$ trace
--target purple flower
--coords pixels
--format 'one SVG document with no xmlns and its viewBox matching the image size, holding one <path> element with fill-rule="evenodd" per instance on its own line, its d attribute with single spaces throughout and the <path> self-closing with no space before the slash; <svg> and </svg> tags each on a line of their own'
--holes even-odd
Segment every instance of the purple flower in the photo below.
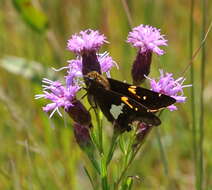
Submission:
<svg viewBox="0 0 212 190">
<path fill-rule="evenodd" d="M 127 42 L 131 44 L 135 47 L 139 48 L 136 58 L 133 64 L 131 72 L 133 80 L 134 85 L 138 85 L 141 83 L 146 79 L 145 77 L 146 75 L 147 77 L 150 72 L 150 68 L 152 59 L 152 53 L 154 52 L 161 56 L 165 52 L 158 47 L 163 45 L 167 46 L 167 40 L 165 40 L 163 35 L 160 34 L 160 30 L 148 25 L 140 25 L 140 26 L 133 28 L 132 32 L 129 33 L 128 37 Z"/>
<path fill-rule="evenodd" d="M 43 94 L 36 95 L 35 97 L 36 99 L 41 98 L 49 99 L 53 102 L 48 104 L 42 109 L 46 112 L 52 111 L 51 115 L 50 113 L 50 118 L 51 118 L 53 114 L 57 111 L 60 116 L 62 116 L 62 115 L 59 110 L 60 107 L 64 108 L 65 110 L 74 105 L 72 103 L 75 98 L 77 92 L 80 88 L 80 87 L 76 85 L 74 86 L 65 87 L 58 81 L 52 81 L 48 79 L 44 78 L 42 82 L 44 83 L 43 88 Z"/>
<path fill-rule="evenodd" d="M 110 77 L 110 71 L 114 65 L 115 66 L 118 68 L 118 66 L 114 60 L 113 60 L 111 56 L 110 57 L 108 52 L 104 52 L 103 54 L 98 54 L 98 61 L 99 61 L 102 73 L 106 73 L 107 76 Z"/>
<path fill-rule="evenodd" d="M 82 77 L 83 77 L 82 70 L 82 59 L 80 58 L 76 59 L 70 60 L 67 62 L 69 63 L 68 67 L 66 67 L 68 70 L 68 74 L 66 77 L 65 75 L 66 81 L 67 86 L 76 84 L 78 83 L 78 79 Z"/>
<path fill-rule="evenodd" d="M 78 34 L 73 35 L 69 41 L 68 39 L 68 43 L 67 46 L 70 51 L 72 51 L 77 54 L 82 56 L 82 74 L 85 75 L 90 72 L 92 71 L 96 71 L 101 74 L 101 68 L 97 57 L 97 53 L 96 53 L 99 49 L 106 41 L 106 37 L 98 32 L 99 31 L 94 31 L 90 29 L 87 30 L 83 31 L 82 31 Z"/>
<path fill-rule="evenodd" d="M 182 85 L 185 80 L 185 78 L 181 77 L 175 80 L 172 73 L 166 73 L 164 74 L 163 70 L 160 70 L 160 74 L 161 74 L 160 78 L 158 82 L 156 80 L 149 78 L 148 79 L 150 80 L 151 90 L 160 93 L 170 96 L 176 99 L 176 103 L 177 102 L 181 103 L 186 101 L 186 98 L 183 93 L 183 88 L 193 86 L 191 85 Z M 174 105 L 172 105 L 167 108 L 171 111 L 177 110 L 177 107 Z"/>
<path fill-rule="evenodd" d="M 142 25 L 141 23 L 141 25 L 134 28 L 133 28 L 132 32 L 129 33 L 128 37 L 127 42 L 132 44 L 134 47 L 138 47 L 141 54 L 142 53 L 149 51 L 157 53 L 159 55 L 163 55 L 164 53 L 165 52 L 158 47 L 161 46 L 167 46 L 167 40 L 163 38 L 165 36 L 160 34 L 160 29 L 158 29 L 154 27 L 146 25 Z"/>
<path fill-rule="evenodd" d="M 78 59 L 70 60 L 68 62 L 69 64 L 68 69 L 69 67 L 68 74 L 66 77 L 66 81 L 67 85 L 72 85 L 78 83 L 80 77 L 83 77 L 82 68 L 82 59 L 80 56 Z M 97 58 L 101 68 L 101 72 L 106 73 L 107 76 L 110 77 L 110 71 L 113 66 L 117 66 L 118 67 L 116 63 L 109 54 L 109 53 L 106 52 L 102 54 L 97 54 Z"/>
<path fill-rule="evenodd" d="M 83 51 L 90 51 L 95 50 L 93 51 L 98 51 L 101 46 L 105 43 L 107 42 L 106 39 L 106 37 L 102 34 L 101 34 L 97 31 L 96 31 L 89 29 L 88 30 L 82 31 L 78 34 L 76 34 L 72 35 L 71 39 L 68 40 L 67 46 L 69 50 L 77 54 L 82 54 Z"/>
</svg>

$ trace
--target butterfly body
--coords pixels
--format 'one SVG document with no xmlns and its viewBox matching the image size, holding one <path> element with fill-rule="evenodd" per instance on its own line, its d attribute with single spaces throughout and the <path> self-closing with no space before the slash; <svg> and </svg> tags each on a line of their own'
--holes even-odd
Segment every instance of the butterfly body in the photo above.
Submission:
<svg viewBox="0 0 212 190">
<path fill-rule="evenodd" d="M 94 71 L 84 76 L 87 87 L 88 94 L 94 102 L 98 105 L 105 116 L 111 123 L 115 122 L 118 126 L 124 130 L 130 130 L 130 124 L 135 121 L 143 122 L 149 125 L 153 125 L 155 126 L 160 125 L 161 121 L 158 117 L 154 115 L 154 111 L 155 112 L 174 103 L 175 103 L 175 99 L 165 95 L 154 92 L 150 90 L 132 85 L 118 81 L 113 79 L 107 78 Z"/>
</svg>

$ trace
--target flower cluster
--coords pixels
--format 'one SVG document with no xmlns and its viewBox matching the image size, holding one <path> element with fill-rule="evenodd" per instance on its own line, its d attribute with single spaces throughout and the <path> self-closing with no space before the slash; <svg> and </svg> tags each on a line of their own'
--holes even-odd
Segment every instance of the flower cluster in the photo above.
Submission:
<svg viewBox="0 0 212 190">
<path fill-rule="evenodd" d="M 67 61 L 67 65 L 61 68 L 53 70 L 58 71 L 65 70 L 66 73 L 62 81 L 54 81 L 44 78 L 43 81 L 43 93 L 36 95 L 36 99 L 40 98 L 44 98 L 51 102 L 43 107 L 43 111 L 50 113 L 50 119 L 56 111 L 62 117 L 60 110 L 64 110 L 72 120 L 72 126 L 75 139 L 81 149 L 89 158 L 97 174 L 95 176 L 100 178 L 97 183 L 101 182 L 103 189 L 108 189 L 112 183 L 108 183 L 109 181 L 107 169 L 113 157 L 116 148 L 120 147 L 122 155 L 120 161 L 120 166 L 124 165 L 128 166 L 116 174 L 121 177 L 116 179 L 114 183 L 116 189 L 121 189 L 118 187 L 132 187 L 133 178 L 125 177 L 127 170 L 146 138 L 153 128 L 161 123 L 159 116 L 161 114 L 156 115 L 159 110 L 165 106 L 172 105 L 167 107 L 171 112 L 178 108 L 173 103 L 181 103 L 187 101 L 182 89 L 192 85 L 183 85 L 185 79 L 182 77 L 174 79 L 173 74 L 160 70 L 160 76 L 157 80 L 149 77 L 153 54 L 161 56 L 165 53 L 161 46 L 167 46 L 167 41 L 161 33 L 159 29 L 146 25 L 141 25 L 132 29 L 127 38 L 127 42 L 138 49 L 134 61 L 132 65 L 131 74 L 133 81 L 133 85 L 126 84 L 113 80 L 104 78 L 101 74 L 106 75 L 109 79 L 110 75 L 110 71 L 114 66 L 118 67 L 116 63 L 108 53 L 100 53 L 100 49 L 107 41 L 105 36 L 98 31 L 89 29 L 78 33 L 71 36 L 67 43 L 67 49 L 75 54 L 75 58 Z M 86 94 L 89 102 L 92 108 L 97 105 L 105 116 L 113 125 L 113 135 L 111 139 L 111 146 L 105 146 L 102 123 L 100 114 L 95 110 L 98 127 L 93 126 L 93 121 L 90 113 L 81 101 L 82 97 L 78 98 L 78 92 L 87 89 Z M 134 130 L 129 140 L 127 140 L 124 146 L 116 146 L 124 143 L 125 136 L 120 140 L 119 135 L 129 130 Z M 149 81 L 151 90 L 159 93 L 148 92 L 150 91 L 140 88 L 134 85 L 139 85 L 145 80 Z M 96 182 L 90 178 L 94 188 Z M 86 173 L 89 174 L 86 168 L 85 169 Z"/>
<path fill-rule="evenodd" d="M 109 55 L 109 53 L 105 52 L 101 54 L 97 52 L 104 43 L 107 42 L 105 36 L 100 34 L 98 31 L 86 30 L 87 31 L 82 31 L 78 34 L 74 34 L 68 42 L 67 44 L 68 50 L 69 50 L 77 54 L 76 59 L 68 60 L 68 66 L 66 66 L 56 70 L 57 71 L 64 70 L 62 69 L 67 69 L 67 75 L 63 77 L 65 78 L 64 85 L 58 81 L 52 81 L 48 79 L 43 79 L 43 94 L 36 95 L 36 99 L 41 98 L 49 99 L 52 103 L 47 104 L 43 109 L 46 113 L 51 111 L 50 118 L 56 111 L 61 117 L 62 115 L 58 109 L 63 107 L 66 112 L 70 112 L 73 108 L 72 107 L 76 106 L 75 102 L 77 101 L 76 96 L 77 92 L 81 89 L 82 84 L 80 82 L 82 77 L 89 72 L 95 70 L 95 66 L 93 66 L 94 62 L 91 61 L 96 59 L 97 68 L 99 64 L 100 70 L 96 70 L 101 73 L 105 73 L 109 78 L 110 74 L 110 71 L 113 66 L 117 66 L 114 60 Z M 83 73 L 83 68 L 88 71 L 85 73 Z M 72 119 L 75 116 L 72 114 Z"/>
<path fill-rule="evenodd" d="M 64 78 L 64 82 L 54 81 L 47 79 L 43 79 L 43 94 L 36 95 L 36 98 L 44 98 L 49 100 L 52 102 L 43 107 L 44 112 L 51 112 L 50 117 L 56 112 L 61 116 L 59 108 L 63 108 L 75 122 L 76 130 L 80 128 L 80 132 L 75 131 L 75 134 L 81 134 L 82 128 L 78 126 L 84 126 L 87 130 L 92 126 L 91 121 L 91 117 L 89 113 L 82 103 L 76 97 L 77 93 L 85 83 L 81 79 L 91 71 L 95 71 L 100 74 L 105 73 L 110 78 L 110 71 L 112 67 L 117 66 L 115 61 L 109 55 L 109 53 L 99 53 L 101 46 L 107 42 L 105 36 L 94 30 L 89 29 L 80 32 L 71 36 L 67 43 L 67 49 L 75 54 L 77 58 L 67 61 L 68 65 L 56 71 L 67 69 L 67 74 Z M 172 74 L 161 71 L 161 75 L 158 82 L 155 80 L 147 77 L 150 72 L 150 68 L 153 53 L 159 55 L 163 55 L 165 52 L 161 48 L 161 46 L 167 46 L 167 41 L 161 33 L 159 29 L 146 25 L 141 25 L 132 29 L 127 38 L 127 42 L 138 49 L 138 51 L 134 62 L 132 66 L 132 76 L 133 82 L 136 86 L 141 83 L 146 79 L 150 79 L 151 90 L 168 95 L 176 99 L 177 102 L 185 102 L 186 98 L 183 94 L 183 88 L 190 85 L 182 85 L 184 81 L 184 78 L 174 79 Z M 167 107 L 172 111 L 177 109 L 175 105 Z"/>
</svg>

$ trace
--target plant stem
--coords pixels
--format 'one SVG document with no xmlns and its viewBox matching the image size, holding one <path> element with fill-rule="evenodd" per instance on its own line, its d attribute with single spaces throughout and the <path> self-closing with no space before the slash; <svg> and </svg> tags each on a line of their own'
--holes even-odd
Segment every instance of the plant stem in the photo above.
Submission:
<svg viewBox="0 0 212 190">
<path fill-rule="evenodd" d="M 131 164 L 135 158 L 140 149 L 145 141 L 146 138 L 150 131 L 151 131 L 152 127 L 148 126 L 150 127 L 147 129 L 149 131 L 146 131 L 145 137 L 144 137 L 138 146 L 137 146 L 132 154 L 132 155 L 129 160 L 122 172 L 119 178 L 115 184 L 114 185 L 114 190 L 118 190 L 118 188 L 120 183 L 123 179 L 125 175 Z"/>
<path fill-rule="evenodd" d="M 205 50 L 205 46 L 203 46 L 202 49 L 201 69 L 201 81 L 200 98 L 200 117 L 199 130 L 200 134 L 199 143 L 199 178 L 198 189 L 201 190 L 203 189 L 203 182 L 204 178 L 203 173 L 204 173 L 203 168 L 204 163 L 203 156 L 203 151 L 204 133 L 204 102 L 203 94 L 205 85 L 205 67 L 206 61 Z M 202 0 L 202 39 L 203 39 L 205 34 L 206 16 L 206 0 Z"/>
<path fill-rule="evenodd" d="M 168 177 L 168 163 L 166 158 L 165 151 L 163 147 L 163 145 L 161 139 L 160 132 L 158 127 L 156 127 L 156 135 L 159 147 L 161 157 L 162 163 L 163 161 L 164 171 L 165 175 Z"/>
<path fill-rule="evenodd" d="M 109 190 L 109 188 L 107 180 L 107 168 L 106 159 L 104 155 L 102 153 L 101 158 L 101 178 L 102 190 Z"/>
<path fill-rule="evenodd" d="M 197 155 L 198 150 L 197 149 L 196 125 L 195 114 L 196 116 L 195 101 L 195 94 L 194 77 L 194 69 L 193 62 L 192 58 L 193 52 L 193 36 L 194 24 L 193 20 L 194 6 L 194 0 L 191 0 L 190 7 L 190 14 L 189 18 L 190 22 L 189 37 L 189 58 L 192 62 L 191 64 L 190 75 L 190 83 L 192 84 L 192 88 L 190 88 L 191 98 L 191 103 L 192 121 L 192 138 L 193 150 L 194 168 L 195 172 L 196 190 L 197 188 L 197 181 L 198 176 L 197 171 L 197 159 L 198 153 Z"/>
<path fill-rule="evenodd" d="M 103 154 L 103 145 L 102 130 L 102 124 L 100 116 L 101 112 L 101 111 L 98 110 L 100 109 L 94 109 L 96 117 L 98 130 L 97 135 L 98 133 L 98 140 L 97 138 L 98 143 L 98 147 L 100 154 Z"/>
<path fill-rule="evenodd" d="M 133 24 L 131 14 L 129 8 L 128 4 L 127 4 L 126 0 L 121 0 L 122 4 L 123 7 L 127 17 L 128 23 L 131 29 L 133 25 L 132 22 Z"/>
<path fill-rule="evenodd" d="M 113 135 L 112 140 L 109 151 L 107 158 L 106 164 L 109 165 L 110 162 L 113 156 L 114 151 L 117 144 L 117 140 L 119 135 L 118 133 L 114 131 Z"/>
<path fill-rule="evenodd" d="M 190 67 L 193 63 L 198 54 L 204 45 L 208 36 L 208 35 L 212 28 L 212 21 L 211 19 L 210 24 L 206 32 L 204 37 L 201 42 L 200 46 L 196 49 L 195 50 L 192 56 L 192 58 L 189 62 L 185 67 L 183 71 L 179 73 L 181 74 L 178 75 L 183 76 L 181 75 L 185 76 L 186 73 Z"/>
</svg>

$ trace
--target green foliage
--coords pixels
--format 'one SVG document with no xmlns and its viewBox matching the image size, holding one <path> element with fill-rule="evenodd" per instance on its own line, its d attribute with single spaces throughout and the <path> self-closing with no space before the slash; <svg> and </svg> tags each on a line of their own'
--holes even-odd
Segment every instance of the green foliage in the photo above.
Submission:
<svg viewBox="0 0 212 190">
<path fill-rule="evenodd" d="M 48 25 L 48 20 L 45 14 L 44 13 L 34 6 L 31 0 L 12 0 L 14 5 L 18 11 L 23 20 L 33 29 L 38 32 L 43 32 L 47 29 Z"/>
</svg>

